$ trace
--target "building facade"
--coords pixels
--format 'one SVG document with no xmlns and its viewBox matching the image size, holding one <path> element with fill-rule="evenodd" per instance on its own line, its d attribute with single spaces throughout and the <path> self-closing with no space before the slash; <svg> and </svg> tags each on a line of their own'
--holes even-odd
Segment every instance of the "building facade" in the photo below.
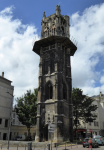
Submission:
<svg viewBox="0 0 104 150">
<path fill-rule="evenodd" d="M 98 116 L 96 121 L 94 122 L 94 126 L 98 126 L 99 127 L 99 131 L 96 133 L 94 134 L 98 134 L 104 136 L 104 94 L 102 94 L 101 91 L 99 95 L 92 96 L 92 97 L 97 103 L 98 108 L 96 114 L 97 112 L 97 116 Z"/>
<path fill-rule="evenodd" d="M 99 95 L 95 95 L 91 97 L 94 101 L 93 103 L 95 106 L 96 104 L 98 108 L 97 108 L 95 112 L 92 112 L 92 113 L 97 115 L 97 116 L 96 120 L 92 122 L 84 123 L 80 120 L 79 120 L 81 124 L 78 128 L 77 133 L 78 133 L 78 137 L 87 137 L 85 136 L 93 137 L 95 135 L 99 135 L 104 136 L 104 94 L 102 94 L 101 91 Z"/>
<path fill-rule="evenodd" d="M 14 88 L 11 84 L 12 81 L 8 80 L 9 79 L 4 78 L 4 72 L 2 72 L 2 76 L 0 76 L 0 140 L 7 140 L 8 138 L 9 125 L 10 119 L 10 115 L 12 107 L 13 101 L 13 96 L 10 95 L 13 95 Z M 5 92 L 9 92 L 11 94 L 9 94 Z M 11 137 L 11 134 L 10 135 Z"/>
<path fill-rule="evenodd" d="M 15 108 L 14 106 L 12 111 L 11 126 L 11 140 L 13 140 L 19 135 L 25 135 L 26 139 L 28 135 L 28 132 L 27 127 L 20 122 L 16 113 Z M 33 140 L 35 140 L 36 132 L 36 126 L 32 126 L 30 130 L 30 135 Z"/>
<path fill-rule="evenodd" d="M 51 137 L 48 133 L 48 123 L 54 123 L 56 126 L 56 133 L 53 134 L 53 141 L 55 142 L 67 140 L 73 140 L 73 113 L 72 92 L 72 86 L 71 67 L 71 63 L 70 59 L 74 54 L 77 49 L 77 48 L 74 44 L 70 39 L 69 28 L 70 25 L 69 20 L 69 16 L 64 15 L 66 16 L 61 15 L 61 11 L 60 6 L 56 5 L 56 13 L 48 17 L 47 18 L 44 11 L 42 20 L 41 24 L 42 26 L 41 34 L 41 38 L 40 40 L 35 42 L 32 50 L 40 56 L 39 68 L 38 87 L 38 95 L 37 112 L 37 116 L 36 137 L 36 141 L 46 141 Z M 59 121 L 63 122 L 59 125 L 58 123 Z"/>
</svg>

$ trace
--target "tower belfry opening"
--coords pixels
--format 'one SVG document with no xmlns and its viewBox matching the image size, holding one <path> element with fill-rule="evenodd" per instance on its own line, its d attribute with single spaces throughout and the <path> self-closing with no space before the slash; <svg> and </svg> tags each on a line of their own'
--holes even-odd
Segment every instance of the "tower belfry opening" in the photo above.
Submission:
<svg viewBox="0 0 104 150">
<path fill-rule="evenodd" d="M 44 100 L 47 100 L 52 99 L 53 93 L 53 88 L 51 82 L 48 82 L 46 85 L 45 91 L 46 95 L 45 93 L 46 99 Z"/>
<path fill-rule="evenodd" d="M 65 15 L 65 16 L 61 15 L 61 12 L 60 5 L 56 5 L 56 13 L 53 14 L 47 17 L 46 18 L 45 12 L 43 12 L 43 16 L 41 24 L 42 26 L 41 35 L 41 39 L 35 42 L 33 47 L 33 51 L 40 56 L 39 69 L 38 95 L 37 112 L 37 120 L 36 141 L 42 141 L 47 140 L 48 133 L 47 135 L 46 133 L 47 129 L 47 125 L 49 122 L 52 123 L 54 122 L 56 125 L 56 133 L 54 133 L 54 139 L 53 137 L 54 142 L 65 141 L 63 140 L 68 140 L 72 141 L 73 139 L 73 116 L 72 87 L 71 66 L 70 59 L 74 54 L 77 49 L 76 45 L 70 40 L 70 35 L 69 28 L 70 24 L 69 20 L 69 16 Z M 62 124 L 58 124 L 59 120 L 62 121 Z"/>
</svg>

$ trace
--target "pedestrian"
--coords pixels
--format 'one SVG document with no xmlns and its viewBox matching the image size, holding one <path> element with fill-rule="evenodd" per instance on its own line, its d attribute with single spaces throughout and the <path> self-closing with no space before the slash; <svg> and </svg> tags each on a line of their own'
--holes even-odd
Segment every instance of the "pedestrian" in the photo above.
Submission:
<svg viewBox="0 0 104 150">
<path fill-rule="evenodd" d="M 90 147 L 91 149 L 92 150 L 92 141 L 90 137 L 88 143 L 89 143 L 89 147 L 88 150 L 89 150 Z"/>
</svg>

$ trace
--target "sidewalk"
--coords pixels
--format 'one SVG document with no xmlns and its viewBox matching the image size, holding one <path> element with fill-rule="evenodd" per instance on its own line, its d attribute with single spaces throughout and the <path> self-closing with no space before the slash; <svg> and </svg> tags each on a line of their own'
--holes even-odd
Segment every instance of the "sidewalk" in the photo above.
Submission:
<svg viewBox="0 0 104 150">
<path fill-rule="evenodd" d="M 17 147 L 11 147 L 8 149 L 11 150 L 28 150 L 27 146 L 26 149 L 24 148 L 26 147 L 18 147 L 19 148 L 17 149 Z M 84 147 L 81 145 L 76 145 L 78 146 L 75 145 L 73 146 L 72 147 L 73 150 L 78 150 L 79 148 L 79 150 Z M 53 147 L 52 146 L 52 150 L 60 150 L 65 150 L 65 146 L 63 147 L 57 147 L 58 148 L 56 149 L 56 147 Z M 40 148 L 36 148 L 34 149 L 34 147 L 32 147 L 32 150 L 47 150 L 48 149 Z M 66 146 L 66 150 L 71 150 L 71 146 Z M 7 150 L 7 147 L 3 146 L 5 147 L 2 147 L 2 150 Z M 1 146 L 0 149 L 1 150 Z M 51 146 L 50 149 L 51 150 Z"/>
</svg>

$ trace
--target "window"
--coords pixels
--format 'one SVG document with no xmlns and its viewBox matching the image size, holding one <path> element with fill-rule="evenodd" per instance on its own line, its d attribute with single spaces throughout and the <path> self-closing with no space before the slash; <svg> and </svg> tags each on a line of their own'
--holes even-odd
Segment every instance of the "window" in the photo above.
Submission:
<svg viewBox="0 0 104 150">
<path fill-rule="evenodd" d="M 45 93 L 46 99 L 45 97 L 46 100 L 51 99 L 52 99 L 53 95 L 53 88 L 51 82 L 49 81 L 46 85 L 45 89 Z"/>
<path fill-rule="evenodd" d="M 94 121 L 94 126 L 96 126 L 96 121 Z"/>
<path fill-rule="evenodd" d="M 91 122 L 89 122 L 89 125 L 91 125 Z"/>
<path fill-rule="evenodd" d="M 15 124 L 15 119 L 13 119 L 13 124 Z"/>
<path fill-rule="evenodd" d="M 37 134 L 33 133 L 33 138 L 35 141 L 35 135 Z"/>
<path fill-rule="evenodd" d="M 94 121 L 94 126 L 99 126 L 99 123 L 96 121 Z"/>
<path fill-rule="evenodd" d="M 27 137 L 27 132 L 24 132 L 25 137 Z"/>
<path fill-rule="evenodd" d="M 99 124 L 100 123 L 96 122 L 96 125 L 99 126 Z"/>
<path fill-rule="evenodd" d="M 50 72 L 53 73 L 54 71 L 54 59 L 53 58 L 55 57 L 54 54 L 51 54 L 50 58 L 51 57 L 52 57 L 51 62 L 50 68 Z"/>
<path fill-rule="evenodd" d="M 0 117 L 0 124 L 2 124 L 2 119 Z"/>
<path fill-rule="evenodd" d="M 13 118 L 15 118 L 15 113 L 13 113 Z"/>
<path fill-rule="evenodd" d="M 6 140 L 7 136 L 7 133 L 3 133 L 3 140 Z"/>
<path fill-rule="evenodd" d="M 5 127 L 8 127 L 8 120 L 6 118 L 5 123 Z"/>
<path fill-rule="evenodd" d="M 49 73 L 48 72 L 48 68 L 50 61 L 45 61 L 45 74 Z"/>
</svg>

